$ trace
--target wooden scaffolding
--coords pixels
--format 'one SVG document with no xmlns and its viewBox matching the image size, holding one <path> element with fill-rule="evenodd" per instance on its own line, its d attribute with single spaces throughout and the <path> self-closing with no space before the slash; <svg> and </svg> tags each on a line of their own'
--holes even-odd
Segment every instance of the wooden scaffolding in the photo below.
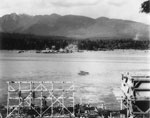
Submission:
<svg viewBox="0 0 150 118">
<path fill-rule="evenodd" d="M 75 102 L 74 95 L 75 90 L 74 89 L 74 83 L 72 82 L 54 81 L 56 82 L 50 81 L 9 81 L 7 82 L 8 86 L 8 90 L 7 105 L 7 118 L 14 116 L 16 116 L 20 117 L 21 115 L 25 115 L 25 112 L 33 112 L 35 115 L 35 117 L 40 117 L 40 118 L 45 116 L 54 117 L 63 117 L 74 116 L 74 106 Z"/>
<path fill-rule="evenodd" d="M 134 75 L 130 75 L 129 73 L 127 74 L 123 74 L 122 77 L 122 86 L 121 88 L 124 94 L 122 101 L 122 102 L 127 110 L 127 118 L 149 118 L 150 114 L 150 76 Z"/>
</svg>

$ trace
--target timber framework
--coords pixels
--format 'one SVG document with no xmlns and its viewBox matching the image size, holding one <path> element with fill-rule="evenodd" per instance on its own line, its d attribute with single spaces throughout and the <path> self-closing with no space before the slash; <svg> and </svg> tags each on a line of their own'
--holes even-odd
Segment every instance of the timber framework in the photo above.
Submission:
<svg viewBox="0 0 150 118">
<path fill-rule="evenodd" d="M 74 95 L 74 83 L 72 82 L 64 82 L 56 81 L 58 82 L 46 81 L 9 81 L 7 82 L 8 86 L 8 90 L 7 105 L 7 116 L 6 118 L 17 116 L 19 116 L 25 112 L 25 111 L 32 112 L 28 114 L 34 114 L 34 117 L 41 117 L 46 116 L 53 117 L 57 116 L 58 117 L 65 117 L 74 116 L 74 102 L 75 104 Z"/>
<path fill-rule="evenodd" d="M 136 75 L 132 75 L 128 73 L 122 75 L 122 84 L 121 88 L 124 94 L 122 98 L 122 102 L 127 112 L 127 118 L 149 118 L 150 116 L 150 76 Z"/>
</svg>

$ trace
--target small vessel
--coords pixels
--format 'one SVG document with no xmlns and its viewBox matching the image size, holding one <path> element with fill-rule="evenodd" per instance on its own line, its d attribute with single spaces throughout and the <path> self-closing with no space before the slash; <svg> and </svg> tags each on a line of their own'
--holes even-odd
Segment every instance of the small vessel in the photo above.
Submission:
<svg viewBox="0 0 150 118">
<path fill-rule="evenodd" d="M 41 51 L 40 50 L 36 50 L 36 53 L 41 53 Z"/>
<path fill-rule="evenodd" d="M 19 50 L 18 53 L 23 53 L 25 51 L 23 50 Z"/>
<path fill-rule="evenodd" d="M 77 74 L 82 76 L 89 75 L 89 72 L 83 71 L 81 71 Z"/>
</svg>

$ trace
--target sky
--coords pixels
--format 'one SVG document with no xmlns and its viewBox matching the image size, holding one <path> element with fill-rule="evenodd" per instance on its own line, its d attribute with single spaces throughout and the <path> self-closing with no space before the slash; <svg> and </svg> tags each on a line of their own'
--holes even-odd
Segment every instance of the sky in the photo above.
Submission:
<svg viewBox="0 0 150 118">
<path fill-rule="evenodd" d="M 113 18 L 120 19 L 131 20 L 148 24 L 150 25 L 150 16 L 149 14 L 141 13 L 140 10 L 140 6 L 143 1 L 146 1 L 144 0 L 0 0 L 0 17 L 6 14 L 15 13 L 19 14 L 38 15 L 49 15 L 53 13 L 56 13 L 62 15 L 66 15 L 70 14 L 77 15 L 81 15 L 90 17 L 94 18 L 103 17 Z"/>
</svg>

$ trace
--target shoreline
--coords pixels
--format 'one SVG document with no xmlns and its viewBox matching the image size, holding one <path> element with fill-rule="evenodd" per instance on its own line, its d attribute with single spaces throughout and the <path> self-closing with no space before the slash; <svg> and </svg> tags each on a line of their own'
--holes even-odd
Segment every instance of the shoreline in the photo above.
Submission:
<svg viewBox="0 0 150 118">
<path fill-rule="evenodd" d="M 150 49 L 113 49 L 113 50 L 79 50 L 79 51 L 75 51 L 71 53 L 83 53 L 83 52 L 114 52 L 114 51 L 147 51 L 147 52 L 150 52 Z M 24 51 L 23 53 L 30 52 L 30 53 L 36 53 L 36 51 L 38 51 L 38 50 L 18 50 L 18 49 L 15 49 L 15 50 L 0 50 L 0 52 L 18 52 L 18 51 Z M 57 53 L 62 53 L 62 52 L 56 52 L 56 55 Z M 48 53 L 48 54 L 54 54 L 54 53 Z M 43 54 L 46 54 L 46 53 L 43 53 Z M 82 51 L 80 52 L 80 51 Z M 64 52 L 64 53 L 66 53 Z M 41 53 L 42 53 L 42 52 Z M 37 53 L 38 54 L 38 53 Z"/>
</svg>

